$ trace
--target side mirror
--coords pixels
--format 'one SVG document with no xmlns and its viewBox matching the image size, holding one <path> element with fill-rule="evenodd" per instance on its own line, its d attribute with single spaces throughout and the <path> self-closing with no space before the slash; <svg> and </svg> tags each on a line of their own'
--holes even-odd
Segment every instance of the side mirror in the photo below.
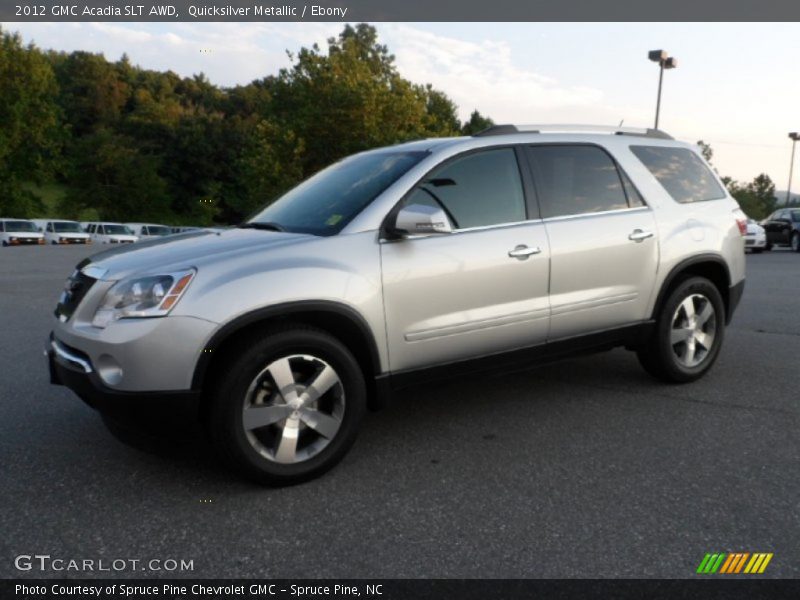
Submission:
<svg viewBox="0 0 800 600">
<path fill-rule="evenodd" d="M 406 235 L 445 234 L 452 232 L 452 228 L 446 213 L 442 208 L 418 204 L 412 204 L 401 209 L 396 216 L 394 229 L 401 234 Z"/>
</svg>

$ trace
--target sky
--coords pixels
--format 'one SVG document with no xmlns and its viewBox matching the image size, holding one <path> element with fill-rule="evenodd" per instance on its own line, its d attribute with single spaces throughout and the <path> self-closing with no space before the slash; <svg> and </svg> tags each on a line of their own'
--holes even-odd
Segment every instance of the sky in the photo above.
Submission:
<svg viewBox="0 0 800 600">
<path fill-rule="evenodd" d="M 417 83 L 431 83 L 456 101 L 462 121 L 475 109 L 499 123 L 573 123 L 640 127 L 653 126 L 659 67 L 647 59 L 648 50 L 665 49 L 679 61 L 677 69 L 665 71 L 660 128 L 683 141 L 706 140 L 714 150 L 713 162 L 719 173 L 746 182 L 764 171 L 775 181 L 778 191 L 787 189 L 791 148 L 787 133 L 800 130 L 800 83 L 797 66 L 800 48 L 797 23 L 376 23 L 380 42 L 389 46 L 401 75 Z M 127 53 L 133 63 L 149 69 L 172 70 L 185 77 L 201 72 L 217 85 L 245 84 L 291 64 L 286 52 L 316 43 L 324 48 L 326 39 L 339 33 L 344 23 L 3 23 L 3 29 L 20 32 L 24 40 L 46 49 L 99 51 L 112 61 Z M 800 170 L 796 170 L 792 191 L 800 193 Z"/>
</svg>

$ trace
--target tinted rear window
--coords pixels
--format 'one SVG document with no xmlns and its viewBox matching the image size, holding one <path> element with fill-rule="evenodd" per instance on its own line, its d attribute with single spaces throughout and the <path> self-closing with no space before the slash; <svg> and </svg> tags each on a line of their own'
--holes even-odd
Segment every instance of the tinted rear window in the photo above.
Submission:
<svg viewBox="0 0 800 600">
<path fill-rule="evenodd" d="M 665 147 L 657 146 L 631 146 L 631 150 L 656 178 L 673 199 L 681 204 L 726 198 L 725 193 L 710 170 L 694 152 L 686 148 Z"/>
<path fill-rule="evenodd" d="M 543 218 L 621 210 L 629 207 L 622 180 L 614 162 L 606 152 L 598 147 L 586 145 L 544 145 L 528 147 L 528 152 L 531 159 L 541 212 Z"/>
</svg>

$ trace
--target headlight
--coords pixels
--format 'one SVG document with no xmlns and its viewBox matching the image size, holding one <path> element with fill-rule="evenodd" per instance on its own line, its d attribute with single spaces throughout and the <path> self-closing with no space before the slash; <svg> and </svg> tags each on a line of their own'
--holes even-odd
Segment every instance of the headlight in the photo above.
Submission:
<svg viewBox="0 0 800 600">
<path fill-rule="evenodd" d="M 92 323 L 95 327 L 104 328 L 110 323 L 119 319 L 135 317 L 158 317 L 167 315 L 179 300 L 196 273 L 195 269 L 191 269 L 172 273 L 133 277 L 119 281 L 109 289 L 94 316 Z"/>
</svg>

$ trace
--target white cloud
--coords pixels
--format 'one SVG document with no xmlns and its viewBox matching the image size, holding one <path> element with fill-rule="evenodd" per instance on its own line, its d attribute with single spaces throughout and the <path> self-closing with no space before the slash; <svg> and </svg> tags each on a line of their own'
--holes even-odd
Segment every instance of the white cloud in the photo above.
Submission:
<svg viewBox="0 0 800 600">
<path fill-rule="evenodd" d="M 385 24 L 383 28 L 384 37 L 396 57 L 398 69 L 407 78 L 418 83 L 429 83 L 444 91 L 458 104 L 461 118 L 466 119 L 475 108 L 497 121 L 521 123 L 549 121 L 576 108 L 596 107 L 603 101 L 603 94 L 600 90 L 585 86 L 564 84 L 550 77 L 542 76 L 530 68 L 523 68 L 514 62 L 510 45 L 502 41 L 486 40 L 474 42 L 436 35 L 407 25 Z"/>
</svg>

